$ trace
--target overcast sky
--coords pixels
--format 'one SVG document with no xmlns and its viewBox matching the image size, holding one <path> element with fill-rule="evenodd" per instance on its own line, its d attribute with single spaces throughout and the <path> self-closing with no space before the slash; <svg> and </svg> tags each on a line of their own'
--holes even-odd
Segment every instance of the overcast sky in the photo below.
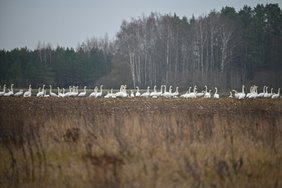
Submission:
<svg viewBox="0 0 282 188">
<path fill-rule="evenodd" d="M 107 33 L 110 38 L 113 38 L 118 31 L 123 20 L 129 21 L 133 18 L 138 18 L 143 14 L 148 15 L 152 12 L 157 12 L 162 14 L 175 13 L 181 17 L 185 16 L 189 19 L 194 13 L 195 17 L 209 13 L 212 9 L 219 10 L 225 6 L 233 6 L 237 11 L 247 4 L 252 7 L 256 6 L 259 3 L 263 4 L 270 3 L 278 3 L 281 9 L 282 0 L 0 0 L 0 49 L 4 49 L 9 50 L 18 47 L 26 47 L 30 49 L 35 49 L 39 41 L 47 43 L 51 43 L 53 47 L 60 46 L 76 48 L 78 44 L 84 42 L 87 38 L 98 37 L 102 37 Z"/>
</svg>

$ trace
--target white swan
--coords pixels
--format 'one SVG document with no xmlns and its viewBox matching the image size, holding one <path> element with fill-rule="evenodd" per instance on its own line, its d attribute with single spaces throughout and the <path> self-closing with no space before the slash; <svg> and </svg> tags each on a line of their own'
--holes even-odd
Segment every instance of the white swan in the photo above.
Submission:
<svg viewBox="0 0 282 188">
<path fill-rule="evenodd" d="M 133 90 L 131 90 L 130 97 L 133 98 L 135 97 Z"/>
<path fill-rule="evenodd" d="M 214 98 L 218 99 L 219 98 L 219 94 L 218 93 L 217 94 L 218 90 L 216 86 L 215 89 Z"/>
<path fill-rule="evenodd" d="M 136 97 L 140 97 L 141 95 L 140 90 L 139 92 L 139 87 L 137 86 L 136 88 L 137 90 L 135 94 Z"/>
<path fill-rule="evenodd" d="M 114 94 L 112 94 L 116 97 L 122 97 L 123 98 L 128 97 L 128 95 L 126 89 L 127 86 L 125 85 L 121 85 L 120 87 L 120 91 Z"/>
<path fill-rule="evenodd" d="M 44 95 L 44 89 L 45 85 L 43 85 L 42 91 L 40 86 L 38 89 L 38 92 L 36 96 L 39 97 L 43 97 Z"/>
<path fill-rule="evenodd" d="M 150 90 L 149 92 L 150 87 L 148 85 L 147 90 L 147 91 L 140 96 L 142 97 L 146 97 L 147 99 L 150 95 Z"/>
<path fill-rule="evenodd" d="M 279 98 L 280 94 L 280 88 L 278 88 L 278 92 L 275 94 L 273 94 L 271 98 L 274 99 L 275 99 Z"/>
<path fill-rule="evenodd" d="M 193 92 L 190 93 L 188 97 L 189 98 L 196 98 L 197 96 L 196 95 L 197 91 L 196 93 L 197 88 L 196 84 L 193 89 Z"/>
<path fill-rule="evenodd" d="M 230 93 L 229 98 L 233 98 L 231 90 Z"/>
<path fill-rule="evenodd" d="M 69 92 L 66 94 L 70 97 L 74 97 L 78 95 L 78 86 L 72 86 L 70 92 Z"/>
<path fill-rule="evenodd" d="M 180 87 L 177 86 L 175 91 L 176 92 L 172 93 L 172 97 L 174 98 L 178 98 L 179 93 L 178 88 Z"/>
<path fill-rule="evenodd" d="M 23 94 L 23 89 L 20 89 L 19 91 L 14 94 L 14 96 L 22 96 Z"/>
<path fill-rule="evenodd" d="M 48 91 L 44 90 L 44 97 L 49 97 L 51 96 L 46 93 Z"/>
<path fill-rule="evenodd" d="M 29 85 L 29 87 L 28 91 L 24 92 L 23 97 L 31 97 L 31 85 Z"/>
<path fill-rule="evenodd" d="M 13 89 L 14 84 L 11 84 L 11 90 L 10 88 L 9 92 L 8 92 L 3 95 L 8 97 L 13 95 L 14 94 Z"/>
<path fill-rule="evenodd" d="M 58 95 L 53 92 L 52 91 L 52 87 L 53 86 L 49 85 L 50 89 L 49 92 L 51 97 L 58 97 Z"/>
<path fill-rule="evenodd" d="M 237 93 L 239 94 L 238 99 L 244 99 L 246 95 L 244 91 L 245 85 L 242 85 L 242 92 L 241 93 Z"/>
<path fill-rule="evenodd" d="M 157 95 L 156 87 L 158 86 L 155 85 L 153 90 L 154 91 L 150 93 L 150 96 L 153 97 Z"/>
<path fill-rule="evenodd" d="M 163 90 L 161 89 L 165 86 L 163 85 L 161 85 L 160 91 L 156 93 L 157 98 L 158 97 L 162 95 L 163 94 Z"/>
<path fill-rule="evenodd" d="M 97 92 L 95 96 L 97 98 L 102 96 L 102 91 L 103 85 L 100 85 L 100 92 Z"/>
<path fill-rule="evenodd" d="M 258 87 L 254 85 L 251 93 L 251 94 L 247 97 L 250 98 L 256 99 L 258 96 L 257 89 Z"/>
<path fill-rule="evenodd" d="M 202 92 L 196 93 L 196 97 L 203 97 L 205 95 L 205 91 L 203 90 Z"/>
<path fill-rule="evenodd" d="M 207 86 L 205 84 L 205 93 L 204 98 L 211 98 L 211 91 L 210 89 L 208 93 L 207 88 Z"/>
<path fill-rule="evenodd" d="M 86 90 L 87 86 L 84 86 L 84 91 L 79 93 L 78 96 L 79 97 L 85 97 L 86 95 Z"/>
<path fill-rule="evenodd" d="M 90 93 L 89 97 L 95 97 L 97 93 L 98 89 L 97 85 L 96 87 L 95 85 L 94 91 Z"/>
<path fill-rule="evenodd" d="M 0 96 L 4 96 L 4 95 L 6 91 L 6 84 L 4 84 L 3 89 L 3 90 L 4 91 L 0 92 Z"/>
<path fill-rule="evenodd" d="M 171 94 L 172 86 L 169 87 L 169 91 L 166 90 L 166 85 L 163 85 L 164 89 L 164 92 L 160 95 L 167 98 L 171 97 Z"/>
<path fill-rule="evenodd" d="M 264 98 L 271 98 L 273 94 L 273 88 L 271 88 L 271 92 L 269 94 L 268 91 L 268 87 L 266 87 L 266 93 L 264 94 Z"/>
<path fill-rule="evenodd" d="M 263 87 L 263 92 L 258 94 L 257 98 L 258 97 L 261 97 L 259 98 L 264 97 L 265 91 L 266 86 Z"/>
</svg>

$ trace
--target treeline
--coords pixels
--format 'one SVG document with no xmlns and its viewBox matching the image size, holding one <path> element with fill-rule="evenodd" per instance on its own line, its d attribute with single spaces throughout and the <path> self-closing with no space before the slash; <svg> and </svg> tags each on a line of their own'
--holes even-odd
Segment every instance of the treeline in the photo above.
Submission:
<svg viewBox="0 0 282 188">
<path fill-rule="evenodd" d="M 78 49 L 58 47 L 56 49 L 52 49 L 50 44 L 39 43 L 36 50 L 30 50 L 26 48 L 16 49 L 10 51 L 0 50 L 0 82 L 8 84 L 13 83 L 18 87 L 26 87 L 30 84 L 34 87 L 44 84 L 52 84 L 56 86 L 82 85 L 93 86 L 100 77 L 107 74 L 111 71 L 111 62 L 112 54 L 109 50 L 108 43 L 100 43 L 106 40 L 94 41 L 93 39 L 92 43 L 87 42 L 80 45 Z"/>
<path fill-rule="evenodd" d="M 177 85 L 183 88 L 196 84 L 200 86 L 207 85 L 220 87 L 224 89 L 239 87 L 243 84 L 271 85 L 279 88 L 282 74 L 282 13 L 278 4 L 259 5 L 253 8 L 246 6 L 238 11 L 231 7 L 225 7 L 220 11 L 212 11 L 208 14 L 197 18 L 193 17 L 189 19 L 185 17 L 181 18 L 176 15 L 162 15 L 157 13 L 123 22 L 115 40 L 111 42 L 106 36 L 103 40 L 94 38 L 85 42 L 76 49 L 58 47 L 54 50 L 49 45 L 39 44 L 37 49 L 32 51 L 25 48 L 8 51 L 0 50 L 0 83 L 15 83 L 19 85 L 28 85 L 51 84 L 63 86 L 74 85 L 90 85 L 102 83 L 108 87 L 119 87 L 119 84 L 126 84 L 130 87 L 137 86 L 142 87 L 165 84 Z"/>
<path fill-rule="evenodd" d="M 118 54 L 121 58 L 126 60 L 130 68 L 132 80 L 132 85 L 144 87 L 148 85 L 172 84 L 181 86 L 186 88 L 188 85 L 195 84 L 202 85 L 206 84 L 214 86 L 215 85 L 227 88 L 237 87 L 243 83 L 269 84 L 278 85 L 281 80 L 282 70 L 282 15 L 281 10 L 277 4 L 269 4 L 265 5 L 258 5 L 254 8 L 246 6 L 238 12 L 232 7 L 224 7 L 220 12 L 212 11 L 207 15 L 196 18 L 187 19 L 186 17 L 180 18 L 176 15 L 162 15 L 154 13 L 147 17 L 141 17 L 137 19 L 133 19 L 129 22 L 123 21 L 120 31 L 117 35 Z"/>
</svg>

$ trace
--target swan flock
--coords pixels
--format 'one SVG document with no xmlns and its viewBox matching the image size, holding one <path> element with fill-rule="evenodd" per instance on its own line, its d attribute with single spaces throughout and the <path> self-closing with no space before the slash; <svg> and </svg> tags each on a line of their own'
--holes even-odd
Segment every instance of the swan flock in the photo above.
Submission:
<svg viewBox="0 0 282 188">
<path fill-rule="evenodd" d="M 97 98 L 101 97 L 108 98 L 131 98 L 135 97 L 152 98 L 183 98 L 187 99 L 202 98 L 210 98 L 219 99 L 220 95 L 217 87 L 214 88 L 214 92 L 205 85 L 205 89 L 199 92 L 197 90 L 197 86 L 189 87 L 187 91 L 180 93 L 177 86 L 174 91 L 172 86 L 161 85 L 159 91 L 155 85 L 152 91 L 149 86 L 142 94 L 138 86 L 134 89 L 130 89 L 128 94 L 126 85 L 121 85 L 119 90 L 115 92 L 112 88 L 108 90 L 106 95 L 103 95 L 103 84 L 98 87 L 96 86 L 92 92 L 87 91 L 84 85 L 83 91 L 79 92 L 78 86 L 69 86 L 68 90 L 61 88 L 57 87 L 57 93 L 53 92 L 51 84 L 48 91 L 45 86 L 39 87 L 37 93 L 32 93 L 32 89 L 30 84 L 27 90 L 20 89 L 14 93 L 14 84 L 11 84 L 8 90 L 5 83 L 2 90 L 0 90 L 0 96 L 9 97 L 13 96 L 16 97 L 29 97 L 33 96 L 40 97 L 92 97 Z M 230 93 L 229 98 L 244 99 L 248 98 L 252 99 L 261 98 L 266 98 L 275 99 L 280 98 L 280 88 L 277 89 L 277 93 L 275 93 L 273 88 L 269 88 L 268 86 L 263 86 L 262 92 L 258 92 L 258 86 L 254 85 L 250 87 L 250 91 L 245 94 L 245 87 L 243 84 L 241 92 L 233 89 Z"/>
</svg>

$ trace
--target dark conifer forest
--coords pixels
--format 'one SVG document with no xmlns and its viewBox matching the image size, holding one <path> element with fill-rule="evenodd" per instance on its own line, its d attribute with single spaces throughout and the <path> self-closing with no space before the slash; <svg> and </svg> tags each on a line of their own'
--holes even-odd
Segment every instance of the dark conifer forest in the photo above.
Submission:
<svg viewBox="0 0 282 188">
<path fill-rule="evenodd" d="M 282 70 L 282 12 L 278 4 L 259 4 L 255 7 L 245 6 L 237 11 L 232 7 L 225 7 L 220 11 L 213 11 L 199 17 L 179 17 L 178 15 L 154 13 L 127 21 L 123 21 L 114 40 L 110 40 L 106 37 L 98 39 L 94 38 L 85 41 L 75 49 L 58 46 L 53 48 L 51 44 L 39 42 L 37 48 L 33 50 L 25 48 L 17 48 L 9 51 L 0 49 L 0 84 L 8 84 L 13 83 L 18 87 L 26 87 L 30 84 L 34 87 L 43 84 L 65 87 L 71 85 L 87 86 L 92 87 L 97 84 L 103 83 L 107 87 L 119 87 L 119 84 L 126 84 L 132 87 L 142 87 L 165 84 L 177 85 L 183 89 L 190 85 L 207 85 L 216 86 L 226 89 L 238 87 L 242 84 L 253 84 L 262 85 L 266 84 L 276 87 L 281 86 Z"/>
</svg>

